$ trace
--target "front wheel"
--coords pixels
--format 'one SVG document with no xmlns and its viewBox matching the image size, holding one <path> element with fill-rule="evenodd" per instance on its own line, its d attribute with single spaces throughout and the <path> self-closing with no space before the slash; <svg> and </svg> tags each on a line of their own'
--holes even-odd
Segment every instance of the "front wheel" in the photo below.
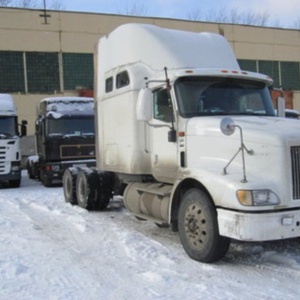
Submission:
<svg viewBox="0 0 300 300">
<path fill-rule="evenodd" d="M 181 242 L 186 252 L 192 259 L 206 263 L 214 262 L 222 258 L 227 253 L 230 243 L 230 239 L 219 235 L 217 216 L 215 208 L 212 203 L 212 202 L 206 193 L 196 188 L 192 188 L 184 194 L 179 210 L 178 226 Z"/>
</svg>

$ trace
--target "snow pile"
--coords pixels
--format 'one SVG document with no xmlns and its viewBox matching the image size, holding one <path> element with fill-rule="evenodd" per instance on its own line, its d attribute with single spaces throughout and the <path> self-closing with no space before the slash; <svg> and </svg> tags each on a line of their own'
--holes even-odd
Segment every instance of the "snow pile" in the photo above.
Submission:
<svg viewBox="0 0 300 300">
<path fill-rule="evenodd" d="M 62 187 L 45 188 L 37 181 L 29 180 L 24 170 L 23 179 L 20 189 L 0 188 L 0 299 L 73 299 L 200 299 L 297 299 L 300 291 L 300 256 L 299 239 L 264 243 L 245 243 L 233 242 L 227 256 L 218 263 L 208 265 L 196 262 L 187 257 L 180 243 L 178 235 L 167 228 L 162 229 L 151 223 L 138 221 L 125 209 L 121 198 L 115 197 L 105 212 L 88 212 L 76 206 L 72 206 L 64 202 Z"/>
</svg>

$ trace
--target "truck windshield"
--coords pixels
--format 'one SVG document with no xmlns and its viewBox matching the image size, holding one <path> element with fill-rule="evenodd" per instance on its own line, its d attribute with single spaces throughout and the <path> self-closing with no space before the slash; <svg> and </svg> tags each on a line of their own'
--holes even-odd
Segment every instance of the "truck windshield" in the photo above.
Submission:
<svg viewBox="0 0 300 300">
<path fill-rule="evenodd" d="M 84 136 L 94 136 L 95 131 L 94 118 L 92 117 L 90 118 L 61 118 L 55 119 L 50 118 L 47 120 L 46 131 L 48 136 L 62 135 L 63 136 L 69 135 Z"/>
<path fill-rule="evenodd" d="M 275 116 L 275 114 L 270 95 L 265 83 L 256 81 L 233 78 L 213 77 L 182 77 L 175 82 L 175 91 L 178 102 L 179 113 L 183 117 L 188 118 L 197 116 L 220 115 L 252 115 Z"/>
<path fill-rule="evenodd" d="M 17 125 L 16 117 L 11 116 L 5 117 L 1 116 L 3 117 L 0 117 L 0 138 L 10 138 L 17 135 Z"/>
</svg>

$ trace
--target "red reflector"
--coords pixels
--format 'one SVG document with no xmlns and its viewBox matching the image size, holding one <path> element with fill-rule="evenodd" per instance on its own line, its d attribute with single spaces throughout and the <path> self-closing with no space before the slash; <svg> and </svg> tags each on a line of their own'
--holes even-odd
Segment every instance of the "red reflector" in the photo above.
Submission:
<svg viewBox="0 0 300 300">
<path fill-rule="evenodd" d="M 45 168 L 46 171 L 51 171 L 51 166 L 50 165 L 46 165 Z"/>
<path fill-rule="evenodd" d="M 222 73 L 228 73 L 228 71 L 226 70 L 221 70 Z"/>
<path fill-rule="evenodd" d="M 185 132 L 178 132 L 178 136 L 180 137 L 184 137 L 185 136 Z"/>
</svg>

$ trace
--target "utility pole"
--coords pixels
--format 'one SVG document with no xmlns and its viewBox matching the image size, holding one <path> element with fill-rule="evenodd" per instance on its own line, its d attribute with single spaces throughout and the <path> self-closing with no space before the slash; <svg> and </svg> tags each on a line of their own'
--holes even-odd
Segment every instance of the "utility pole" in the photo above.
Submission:
<svg viewBox="0 0 300 300">
<path fill-rule="evenodd" d="M 49 24 L 48 22 L 48 18 L 52 17 L 51 16 L 50 14 L 47 14 L 46 1 L 47 0 L 43 0 L 44 4 L 44 9 L 43 14 L 40 14 L 39 16 L 44 18 L 44 24 Z"/>
</svg>

